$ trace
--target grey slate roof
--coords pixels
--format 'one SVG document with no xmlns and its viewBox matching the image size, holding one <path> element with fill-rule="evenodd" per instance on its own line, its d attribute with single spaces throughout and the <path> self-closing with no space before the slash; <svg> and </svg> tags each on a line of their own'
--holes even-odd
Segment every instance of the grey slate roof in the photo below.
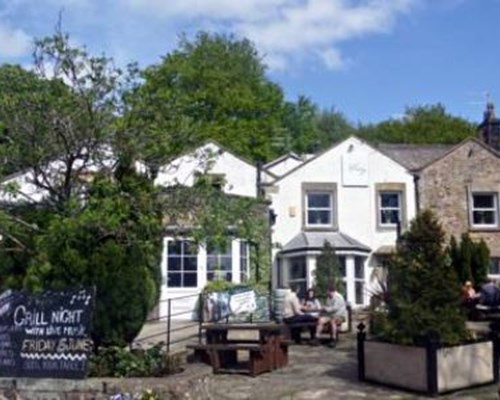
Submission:
<svg viewBox="0 0 500 400">
<path fill-rule="evenodd" d="M 341 232 L 313 232 L 300 232 L 283 247 L 282 253 L 292 252 L 302 250 L 321 250 L 324 244 L 325 240 L 331 244 L 337 250 L 354 250 L 366 252 L 372 251 L 369 247 Z"/>
<path fill-rule="evenodd" d="M 447 152 L 454 147 L 454 145 L 434 144 L 421 145 L 419 144 L 399 144 L 377 143 L 372 145 L 373 147 L 407 168 L 411 170 L 416 170 L 434 161 L 442 156 Z"/>
</svg>

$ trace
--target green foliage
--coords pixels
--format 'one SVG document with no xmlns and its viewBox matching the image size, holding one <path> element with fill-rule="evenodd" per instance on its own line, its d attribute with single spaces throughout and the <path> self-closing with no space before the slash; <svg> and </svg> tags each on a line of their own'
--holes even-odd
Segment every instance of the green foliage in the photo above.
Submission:
<svg viewBox="0 0 500 400">
<path fill-rule="evenodd" d="M 327 110 L 323 110 L 316 115 L 316 122 L 318 133 L 319 149 L 326 149 L 330 147 L 335 143 L 345 139 L 352 135 L 357 135 L 357 128 L 352 125 L 346 118 L 344 114 L 333 108 Z"/>
<path fill-rule="evenodd" d="M 488 247 L 484 240 L 480 240 L 482 241 L 474 243 L 474 250 L 471 262 L 472 279 L 475 285 L 480 286 L 488 281 L 488 274 L 490 263 L 490 252 Z"/>
<path fill-rule="evenodd" d="M 360 126 L 358 130 L 358 135 L 362 138 L 374 142 L 401 143 L 412 143 L 419 144 L 440 143 L 444 144 L 451 143 L 457 143 L 471 136 L 475 135 L 476 127 L 471 123 L 461 118 L 453 116 L 446 112 L 445 107 L 441 104 L 407 107 L 403 119 L 392 119 L 376 124 Z"/>
<path fill-rule="evenodd" d="M 237 285 L 224 279 L 215 279 L 213 280 L 208 282 L 203 289 L 204 294 L 205 293 L 210 293 L 227 291 L 235 287 Z"/>
<path fill-rule="evenodd" d="M 227 244 L 228 236 L 232 235 L 247 241 L 250 245 L 251 274 L 248 281 L 253 284 L 259 283 L 265 286 L 270 282 L 270 230 L 267 205 L 261 200 L 228 195 L 213 187 L 206 182 L 200 181 L 198 185 L 191 187 L 178 186 L 167 190 L 162 197 L 162 208 L 165 223 L 174 226 L 181 226 L 188 224 L 194 228 L 190 232 L 192 238 L 197 242 L 201 242 L 210 247 L 225 248 Z M 255 274 L 259 269 L 259 277 Z"/>
<path fill-rule="evenodd" d="M 96 306 L 91 335 L 96 345 L 115 345 L 122 346 L 134 339 L 159 296 L 161 276 L 160 266 L 161 246 L 161 221 L 152 184 L 143 178 L 132 175 L 122 176 L 120 181 L 96 176 L 90 187 L 85 209 L 73 208 L 71 202 L 63 213 L 57 213 L 45 203 L 33 210 L 23 205 L 10 216 L 21 216 L 32 223 L 36 223 L 37 229 L 31 229 L 24 224 L 14 224 L 11 232 L 23 246 L 11 246 L 16 243 L 10 239 L 0 241 L 1 270 L 5 278 L 0 281 L 2 288 L 13 287 L 23 287 L 36 292 L 48 289 L 60 289 L 84 285 L 96 287 Z"/>
<path fill-rule="evenodd" d="M 161 155 L 162 150 L 182 146 L 197 145 L 207 139 L 214 139 L 238 154 L 256 160 L 266 160 L 274 156 L 269 139 L 280 129 L 283 103 L 283 94 L 280 87 L 266 78 L 264 65 L 253 44 L 246 39 L 240 40 L 232 36 L 199 32 L 192 41 L 183 36 L 180 40 L 177 49 L 164 57 L 161 63 L 147 68 L 143 73 L 144 83 L 130 97 L 131 103 L 129 116 L 131 120 L 148 131 L 152 151 L 144 157 L 149 162 L 155 162 Z"/>
<path fill-rule="evenodd" d="M 465 318 L 460 309 L 460 286 L 454 269 L 448 261 L 444 244 L 444 233 L 435 216 L 429 211 L 423 211 L 411 223 L 410 229 L 404 233 L 398 245 L 396 253 L 389 266 L 389 292 L 387 321 L 383 325 L 385 330 L 383 336 L 391 342 L 406 344 L 417 344 L 426 336 L 431 333 L 437 334 L 443 344 L 455 344 L 467 338 Z"/>
<path fill-rule="evenodd" d="M 163 342 L 146 349 L 130 349 L 113 346 L 99 348 L 96 354 L 92 355 L 89 361 L 89 371 L 88 373 L 90 377 L 156 377 L 163 376 L 177 372 L 181 370 L 180 360 L 175 361 L 173 360 L 169 361 L 168 355 L 162 350 Z"/>
<path fill-rule="evenodd" d="M 462 285 L 468 280 L 472 281 L 475 286 L 479 286 L 487 282 L 487 277 L 490 261 L 490 253 L 488 247 L 484 241 L 474 242 L 467 233 L 462 234 L 460 244 L 457 244 L 455 237 L 451 237 L 448 249 L 448 255 L 455 270 L 458 278 L 458 282 Z"/>
<path fill-rule="evenodd" d="M 326 297 L 326 295 L 329 284 L 334 283 L 338 292 L 345 296 L 345 286 L 342 278 L 340 262 L 336 254 L 334 249 L 329 242 L 325 241 L 321 253 L 317 258 L 315 276 L 315 286 L 318 297 L 322 298 Z"/>
</svg>

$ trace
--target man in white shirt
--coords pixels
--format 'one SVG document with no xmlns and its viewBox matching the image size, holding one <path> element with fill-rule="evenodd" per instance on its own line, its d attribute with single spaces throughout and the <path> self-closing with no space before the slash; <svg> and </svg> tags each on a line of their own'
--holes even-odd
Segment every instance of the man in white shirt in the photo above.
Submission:
<svg viewBox="0 0 500 400">
<path fill-rule="evenodd" d="M 325 324 L 330 323 L 333 341 L 332 345 L 334 346 L 337 335 L 338 326 L 347 320 L 347 309 L 345 299 L 336 289 L 334 285 L 330 285 L 328 288 L 326 301 L 319 318 L 317 327 L 316 336 L 317 338 L 322 332 Z"/>
<path fill-rule="evenodd" d="M 297 288 L 293 286 L 286 295 L 284 300 L 283 313 L 283 322 L 290 324 L 304 322 L 316 322 L 317 318 L 314 316 L 303 312 L 303 308 L 296 294 Z M 301 327 L 291 328 L 291 334 L 292 338 L 295 342 L 300 343 Z M 311 329 L 311 339 L 314 340 L 315 338 L 315 329 Z"/>
</svg>

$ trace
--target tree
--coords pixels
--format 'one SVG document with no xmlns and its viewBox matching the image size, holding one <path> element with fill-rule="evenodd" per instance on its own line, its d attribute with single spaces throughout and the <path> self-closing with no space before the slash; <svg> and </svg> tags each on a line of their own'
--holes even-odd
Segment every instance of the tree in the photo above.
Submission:
<svg viewBox="0 0 500 400">
<path fill-rule="evenodd" d="M 151 144 L 160 143 L 160 149 L 175 148 L 177 141 L 187 146 L 199 143 L 209 138 L 216 140 L 226 147 L 241 155 L 254 160 L 268 160 L 276 155 L 271 147 L 271 138 L 280 131 L 283 107 L 283 94 L 280 87 L 266 78 L 265 67 L 252 43 L 245 39 L 239 40 L 232 36 L 199 32 L 193 41 L 188 40 L 185 36 L 181 37 L 178 48 L 164 57 L 161 63 L 148 67 L 142 74 L 144 84 L 136 88 L 131 97 L 130 111 L 127 115 L 131 121 L 149 131 L 149 137 L 154 140 Z M 156 147 L 153 152 L 145 155 L 145 159 L 151 164 L 157 163 L 156 157 L 161 157 Z M 158 161 L 164 163 L 165 159 Z"/>
<path fill-rule="evenodd" d="M 325 149 L 342 140 L 352 135 L 356 135 L 358 130 L 347 120 L 343 113 L 340 112 L 333 108 L 323 110 L 318 114 L 316 116 L 316 123 L 318 131 L 319 141 L 321 149 Z"/>
<path fill-rule="evenodd" d="M 310 99 L 304 96 L 299 96 L 297 102 L 286 102 L 284 106 L 283 120 L 284 130 L 282 152 L 288 152 L 293 151 L 300 154 L 305 153 L 313 153 L 319 150 L 319 142 L 318 131 L 316 123 L 317 107 Z"/>
<path fill-rule="evenodd" d="M 91 186 L 86 206 L 82 211 L 74 214 L 53 214 L 41 233 L 37 235 L 34 257 L 30 260 L 23 285 L 32 291 L 80 286 L 96 288 L 96 306 L 92 327 L 92 337 L 96 346 L 113 345 L 123 346 L 131 342 L 140 331 L 149 312 L 156 304 L 159 299 L 161 279 L 160 263 L 162 228 L 158 199 L 150 182 L 132 171 L 115 182 L 106 177 L 96 176 Z"/>
<path fill-rule="evenodd" d="M 341 270 L 342 267 L 334 249 L 328 241 L 325 241 L 321 252 L 316 261 L 315 282 L 316 292 L 321 296 L 326 296 L 327 291 L 329 284 L 335 284 L 336 290 L 344 296 L 345 296 L 345 287 Z"/>
<path fill-rule="evenodd" d="M 461 285 L 470 280 L 475 286 L 479 286 L 487 281 L 487 277 L 490 261 L 490 255 L 488 247 L 484 241 L 474 242 L 470 237 L 468 233 L 464 233 L 461 237 L 461 243 L 458 245 L 455 238 L 451 237 L 448 249 L 448 255 L 457 274 L 458 281 Z"/>
<path fill-rule="evenodd" d="M 474 243 L 474 250 L 471 262 L 472 279 L 475 285 L 479 286 L 487 282 L 488 278 L 488 274 L 490 263 L 490 252 L 488 247 L 486 243 L 481 239 L 478 243 Z"/>
<path fill-rule="evenodd" d="M 157 195 L 150 178 L 136 175 L 132 167 L 139 151 L 126 139 L 131 136 L 117 131 L 127 126 L 116 121 L 123 107 L 122 92 L 129 82 L 122 72 L 114 68 L 110 59 L 90 56 L 83 49 L 70 46 L 68 36 L 57 30 L 54 36 L 35 41 L 33 73 L 25 74 L 17 67 L 7 71 L 19 80 L 28 75 L 27 84 L 33 84 L 34 90 L 6 91 L 0 94 L 0 119 L 7 128 L 0 146 L 10 168 L 24 170 L 33 185 L 44 196 L 42 201 L 22 194 L 16 184 L 2 188 L 18 196 L 18 203 L 0 210 L 1 234 L 5 239 L 0 241 L 1 287 L 21 287 L 35 291 L 51 288 L 58 289 L 82 285 L 95 286 L 97 290 L 96 309 L 92 334 L 97 345 L 124 345 L 135 337 L 159 296 L 160 282 L 160 260 L 161 216 L 156 205 Z M 19 88 L 23 82 L 14 82 Z"/>
<path fill-rule="evenodd" d="M 400 119 L 391 119 L 375 124 L 360 126 L 358 132 L 359 136 L 369 141 L 376 142 L 425 144 L 439 143 L 444 144 L 457 143 L 476 133 L 476 127 L 471 123 L 461 118 L 453 116 L 446 112 L 445 107 L 441 104 L 407 107 L 404 116 Z"/>
<path fill-rule="evenodd" d="M 419 214 L 411 223 L 409 230 L 403 234 L 398 244 L 396 253 L 389 266 L 389 275 L 390 279 L 387 322 L 384 334 L 388 340 L 398 343 L 411 343 L 418 344 L 426 336 L 430 334 L 437 334 L 442 343 L 450 344 L 459 342 L 467 337 L 465 322 L 465 318 L 460 309 L 460 285 L 453 268 L 447 260 L 444 244 L 444 233 L 437 219 L 431 212 L 427 210 Z"/>
</svg>

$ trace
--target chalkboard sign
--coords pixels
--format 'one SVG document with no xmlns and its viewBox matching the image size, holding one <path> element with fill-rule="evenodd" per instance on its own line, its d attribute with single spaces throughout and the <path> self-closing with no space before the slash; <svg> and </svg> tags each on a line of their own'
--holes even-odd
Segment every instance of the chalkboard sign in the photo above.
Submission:
<svg viewBox="0 0 500 400">
<path fill-rule="evenodd" d="M 32 295 L 17 291 L 7 291 L 0 294 L 0 377 L 33 377 L 68 378 L 72 379 L 85 377 L 88 357 L 92 350 L 93 345 L 90 335 L 90 327 L 94 302 L 94 289 L 79 289 L 75 290 L 46 292 L 40 295 Z"/>
</svg>

